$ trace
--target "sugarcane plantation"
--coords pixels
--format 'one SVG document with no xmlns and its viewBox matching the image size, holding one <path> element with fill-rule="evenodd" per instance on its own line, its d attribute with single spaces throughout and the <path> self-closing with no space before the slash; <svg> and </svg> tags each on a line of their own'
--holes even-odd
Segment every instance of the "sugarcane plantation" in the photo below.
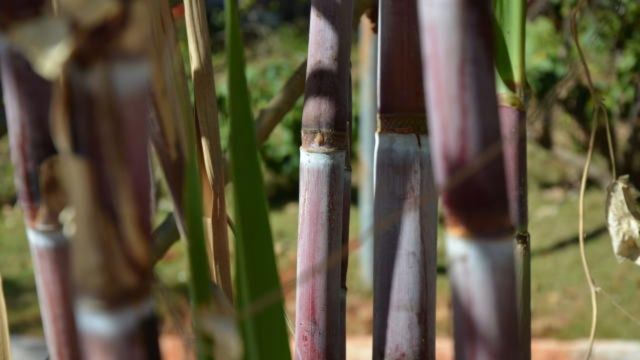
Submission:
<svg viewBox="0 0 640 360">
<path fill-rule="evenodd" d="M 640 47 L 640 2 L 633 0 L 0 0 L 0 360 L 286 359 L 315 360 L 447 360 L 640 359 L 640 303 L 635 300 L 640 289 Z"/>
</svg>

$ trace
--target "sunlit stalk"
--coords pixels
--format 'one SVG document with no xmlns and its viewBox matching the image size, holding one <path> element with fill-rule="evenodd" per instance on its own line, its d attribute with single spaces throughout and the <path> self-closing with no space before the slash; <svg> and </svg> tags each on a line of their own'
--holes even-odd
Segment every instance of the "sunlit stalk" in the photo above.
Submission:
<svg viewBox="0 0 640 360">
<path fill-rule="evenodd" d="M 516 359 L 518 332 L 513 245 L 513 227 L 509 212 L 494 73 L 491 1 L 439 0 L 424 0 L 419 3 L 419 10 L 429 125 L 432 137 L 436 183 L 442 195 L 445 223 L 449 272 L 453 296 L 455 354 L 457 359 Z"/>
<path fill-rule="evenodd" d="M 300 167 L 300 212 L 299 217 L 296 315 L 296 357 L 304 359 L 339 359 L 344 357 L 344 332 L 335 330 L 344 325 L 341 308 L 342 239 L 345 216 L 345 184 L 350 117 L 350 53 L 352 13 L 352 2 L 348 0 L 314 0 L 311 7 L 307 76 L 302 124 L 302 139 Z"/>
</svg>

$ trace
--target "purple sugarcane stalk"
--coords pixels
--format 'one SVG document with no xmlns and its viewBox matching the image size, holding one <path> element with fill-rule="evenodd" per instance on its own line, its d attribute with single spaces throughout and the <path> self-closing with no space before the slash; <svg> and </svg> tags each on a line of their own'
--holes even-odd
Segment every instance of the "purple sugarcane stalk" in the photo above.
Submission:
<svg viewBox="0 0 640 360">
<path fill-rule="evenodd" d="M 379 11 L 378 129 L 376 134 L 374 232 L 374 314 L 373 359 L 435 359 L 435 301 L 437 202 L 430 158 L 429 143 L 427 134 L 418 33 L 417 5 L 415 0 L 381 0 Z"/>
<path fill-rule="evenodd" d="M 425 86 L 430 127 L 433 143 L 436 183 L 441 193 L 446 222 L 447 250 L 454 308 L 454 334 L 456 359 L 516 359 L 518 334 L 513 247 L 513 227 L 509 214 L 498 111 L 495 87 L 490 1 L 450 0 L 423 0 L 419 7 Z"/>
<path fill-rule="evenodd" d="M 313 0 L 311 12 L 307 75 L 302 123 L 302 137 L 300 175 L 300 212 L 299 216 L 295 351 L 297 359 L 344 359 L 344 316 L 342 301 L 342 270 L 344 227 L 348 226 L 345 212 L 347 195 L 345 185 L 348 181 L 347 163 L 350 114 L 350 57 L 352 10 L 352 0 Z"/>
<path fill-rule="evenodd" d="M 12 160 L 15 168 L 15 182 L 20 202 L 23 209 L 34 266 L 38 295 L 47 345 L 50 356 L 54 359 L 76 359 L 80 358 L 76 329 L 73 314 L 69 259 L 69 244 L 62 231 L 58 216 L 64 205 L 64 197 L 61 193 L 55 168 L 57 155 L 50 135 L 49 116 L 51 97 L 51 84 L 34 73 L 31 67 L 23 57 L 12 50 L 7 49 L 1 54 L 3 92 L 9 130 Z"/>
<path fill-rule="evenodd" d="M 26 60 L 11 48 L 5 48 L 0 55 L 2 83 L 12 160 L 15 170 L 15 182 L 19 200 L 23 210 L 32 257 L 38 295 L 44 330 L 49 356 L 53 359 L 77 359 L 81 358 L 73 312 L 69 259 L 69 243 L 62 233 L 58 215 L 66 203 L 56 174 L 57 154 L 52 141 L 49 123 L 49 115 L 51 100 L 51 84 L 36 74 Z M 43 9 L 44 2 L 40 0 L 28 1 L 13 0 L 0 3 L 0 13 L 7 26 L 39 14 Z"/>
</svg>

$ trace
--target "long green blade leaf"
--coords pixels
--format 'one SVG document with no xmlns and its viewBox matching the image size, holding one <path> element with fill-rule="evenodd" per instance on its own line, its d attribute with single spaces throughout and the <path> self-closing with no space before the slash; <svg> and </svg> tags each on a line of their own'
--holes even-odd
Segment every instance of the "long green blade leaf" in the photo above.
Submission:
<svg viewBox="0 0 640 360">
<path fill-rule="evenodd" d="M 498 93 L 520 95 L 525 82 L 524 55 L 525 29 L 525 20 L 526 0 L 494 0 L 494 9 L 495 19 L 494 23 L 497 78 Z"/>
<path fill-rule="evenodd" d="M 236 229 L 236 300 L 245 347 L 245 359 L 285 359 L 290 358 L 281 287 L 277 272 L 262 176 L 259 163 L 255 133 L 245 73 L 245 63 L 236 0 L 225 0 L 226 49 L 228 72 L 230 127 L 230 141 L 231 171 L 234 183 L 233 187 Z"/>
</svg>

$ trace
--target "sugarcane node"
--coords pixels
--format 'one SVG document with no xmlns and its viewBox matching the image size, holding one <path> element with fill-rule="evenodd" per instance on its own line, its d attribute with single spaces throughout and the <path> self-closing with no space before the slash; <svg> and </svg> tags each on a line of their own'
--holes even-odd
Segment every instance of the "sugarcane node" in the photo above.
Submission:
<svg viewBox="0 0 640 360">
<path fill-rule="evenodd" d="M 328 129 L 302 129 L 302 149 L 309 152 L 326 153 L 346 150 L 348 134 L 344 131 L 339 131 Z"/>
<path fill-rule="evenodd" d="M 379 113 L 377 121 L 377 133 L 415 134 L 428 134 L 428 131 L 426 121 L 426 113 L 393 113 L 387 114 Z"/>
<path fill-rule="evenodd" d="M 445 222 L 446 231 L 452 235 L 464 238 L 489 239 L 494 239 L 497 237 L 501 237 L 512 234 L 514 230 L 509 213 L 475 213 L 474 216 L 464 216 L 449 210 L 446 215 Z M 509 235 L 503 238 L 510 239 Z"/>
<path fill-rule="evenodd" d="M 515 238 L 516 242 L 517 245 L 527 250 L 529 249 L 530 245 L 530 235 L 528 232 L 524 231 L 518 231 Z"/>
<path fill-rule="evenodd" d="M 509 107 L 514 108 L 520 111 L 526 111 L 525 103 L 519 95 L 511 92 L 503 92 L 498 94 L 498 102 L 499 106 Z"/>
</svg>

